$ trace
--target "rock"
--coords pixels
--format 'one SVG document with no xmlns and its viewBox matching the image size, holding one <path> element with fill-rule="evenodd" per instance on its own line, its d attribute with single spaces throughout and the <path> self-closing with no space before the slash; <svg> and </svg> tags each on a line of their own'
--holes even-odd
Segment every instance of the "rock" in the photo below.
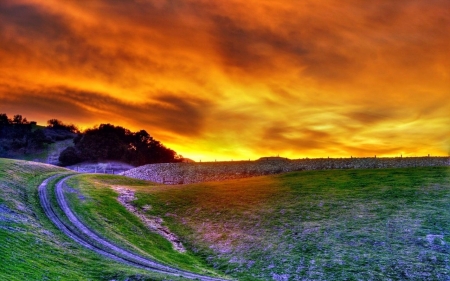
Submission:
<svg viewBox="0 0 450 281">
<path fill-rule="evenodd" d="M 343 169 L 363 169 L 386 168 L 422 167 L 435 166 L 450 166 L 450 157 L 423 157 L 379 158 L 332 158 L 302 159 L 290 160 L 285 158 L 271 157 L 266 157 L 255 161 L 210 162 L 194 163 L 174 163 L 152 164 L 142 166 L 126 171 L 121 174 L 129 177 L 151 181 L 163 184 L 186 184 L 213 181 L 220 181 L 281 173 L 304 170 Z"/>
</svg>

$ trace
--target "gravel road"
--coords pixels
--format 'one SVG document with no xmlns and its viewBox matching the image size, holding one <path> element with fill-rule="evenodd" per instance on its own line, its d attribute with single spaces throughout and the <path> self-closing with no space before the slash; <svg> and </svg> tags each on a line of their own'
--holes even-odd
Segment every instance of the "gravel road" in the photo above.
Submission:
<svg viewBox="0 0 450 281">
<path fill-rule="evenodd" d="M 227 279 L 216 278 L 193 273 L 165 265 L 122 248 L 102 237 L 81 222 L 71 210 L 64 196 L 63 187 L 66 180 L 72 176 L 67 176 L 58 181 L 55 188 L 56 196 L 58 204 L 61 209 L 70 222 L 70 224 L 63 221 L 53 209 L 50 202 L 47 186 L 49 181 L 58 176 L 56 175 L 43 181 L 39 188 L 39 196 L 41 204 L 47 216 L 63 233 L 81 245 L 102 255 L 124 264 L 133 266 L 155 272 L 162 273 L 185 278 L 208 281 L 222 281 Z"/>
</svg>

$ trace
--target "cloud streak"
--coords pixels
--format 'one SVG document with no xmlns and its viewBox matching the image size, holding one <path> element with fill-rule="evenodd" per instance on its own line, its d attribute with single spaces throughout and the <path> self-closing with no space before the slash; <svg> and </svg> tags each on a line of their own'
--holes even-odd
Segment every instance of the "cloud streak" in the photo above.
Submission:
<svg viewBox="0 0 450 281">
<path fill-rule="evenodd" d="M 113 97 L 93 92 L 80 91 L 78 90 L 61 87 L 50 89 L 46 88 L 40 91 L 31 92 L 27 91 L 20 91 L 12 92 L 7 96 L 2 99 L 4 108 L 9 112 L 20 102 L 20 108 L 28 112 L 33 112 L 37 108 L 46 113 L 45 117 L 51 119 L 51 116 L 61 116 L 57 118 L 72 119 L 78 119 L 85 122 L 107 123 L 111 120 L 126 124 L 136 124 L 137 127 L 145 123 L 147 127 L 156 131 L 164 131 L 174 134 L 179 134 L 187 136 L 200 135 L 203 129 L 205 120 L 209 109 L 213 108 L 213 103 L 209 101 L 201 99 L 196 99 L 184 100 L 171 93 L 161 93 L 152 100 L 140 103 L 129 103 Z"/>
</svg>

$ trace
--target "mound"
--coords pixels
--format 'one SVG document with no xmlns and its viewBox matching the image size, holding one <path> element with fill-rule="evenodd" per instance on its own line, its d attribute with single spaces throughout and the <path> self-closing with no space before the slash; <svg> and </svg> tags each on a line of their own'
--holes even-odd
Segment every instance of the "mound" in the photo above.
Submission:
<svg viewBox="0 0 450 281">
<path fill-rule="evenodd" d="M 159 183 L 168 184 L 186 184 L 202 182 L 219 181 L 265 175 L 274 174 L 291 171 L 296 168 L 289 165 L 283 165 L 283 163 L 270 161 L 264 162 L 252 162 L 220 162 L 198 163 L 176 163 L 154 164 L 145 165 L 137 168 L 126 171 L 122 175 L 134 178 L 147 180 Z"/>
<path fill-rule="evenodd" d="M 218 181 L 281 173 L 304 170 L 347 169 L 397 168 L 414 167 L 446 166 L 450 165 L 450 161 L 448 157 L 422 157 L 400 158 L 370 158 L 318 159 L 304 159 L 290 160 L 285 158 L 275 157 L 265 157 L 255 161 L 215 162 L 193 163 L 180 163 L 150 164 L 126 171 L 121 174 L 129 177 L 151 181 L 166 184 L 186 184 L 203 182 Z"/>
</svg>

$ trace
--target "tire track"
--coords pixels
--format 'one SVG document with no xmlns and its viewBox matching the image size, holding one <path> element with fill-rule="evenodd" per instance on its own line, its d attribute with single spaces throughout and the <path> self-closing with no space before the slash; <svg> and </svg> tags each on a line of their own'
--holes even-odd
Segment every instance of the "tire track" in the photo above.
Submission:
<svg viewBox="0 0 450 281">
<path fill-rule="evenodd" d="M 69 225 L 59 218 L 57 214 L 51 206 L 47 187 L 49 181 L 60 175 L 55 175 L 43 181 L 38 189 L 40 201 L 46 215 L 64 234 L 79 244 L 104 256 L 119 262 L 125 264 L 155 272 L 192 279 L 207 281 L 223 281 L 228 279 L 216 278 L 202 275 L 171 267 L 134 253 L 126 249 L 124 249 L 100 236 L 85 225 L 79 220 L 69 207 L 63 193 L 63 186 L 66 180 L 73 176 L 67 176 L 58 181 L 55 188 L 56 196 L 58 204 L 61 209 L 70 221 L 71 225 Z"/>
</svg>

